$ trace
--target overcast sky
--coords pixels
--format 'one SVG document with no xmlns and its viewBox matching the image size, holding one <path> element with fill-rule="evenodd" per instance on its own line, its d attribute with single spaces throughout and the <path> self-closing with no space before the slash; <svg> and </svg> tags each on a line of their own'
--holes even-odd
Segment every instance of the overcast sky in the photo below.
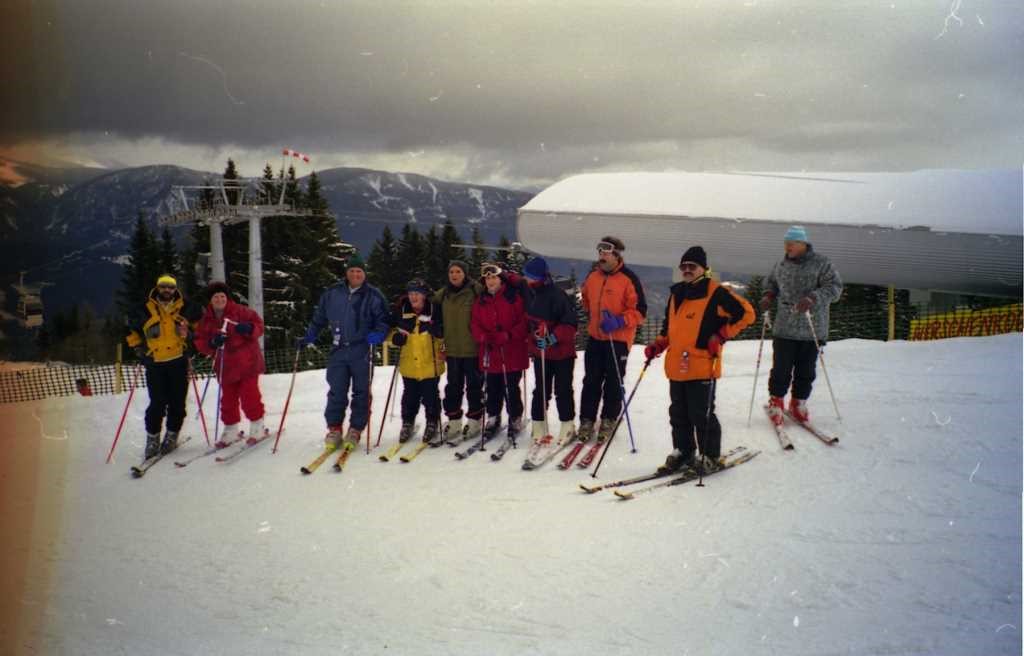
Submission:
<svg viewBox="0 0 1024 656">
<path fill-rule="evenodd" d="M 309 153 L 316 169 L 350 165 L 420 173 L 451 180 L 534 188 L 583 171 L 683 170 L 868 171 L 950 168 L 1019 167 L 1024 149 L 1024 2 L 1013 0 L 618 1 L 457 2 L 190 0 L 16 0 L 2 9 L 4 103 L 0 109 L 0 154 L 41 163 L 58 159 L 113 167 L 165 163 L 218 171 L 232 155 L 246 175 L 258 175 L 265 162 L 279 163 L 282 147 Z"/>
</svg>

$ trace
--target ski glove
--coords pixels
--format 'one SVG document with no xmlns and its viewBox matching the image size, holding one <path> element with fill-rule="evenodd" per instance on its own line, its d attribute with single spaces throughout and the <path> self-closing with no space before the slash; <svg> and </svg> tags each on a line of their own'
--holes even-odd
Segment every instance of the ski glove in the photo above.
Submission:
<svg viewBox="0 0 1024 656">
<path fill-rule="evenodd" d="M 759 308 L 762 312 L 767 312 L 771 307 L 775 299 L 775 295 L 770 292 L 766 292 L 761 298 L 759 302 Z"/>
<path fill-rule="evenodd" d="M 707 351 L 714 359 L 721 355 L 722 348 L 725 342 L 729 340 L 726 330 L 726 326 L 722 326 L 718 331 L 709 338 L 708 342 Z"/>
<path fill-rule="evenodd" d="M 644 353 L 647 360 L 651 360 L 659 356 L 668 346 L 668 338 L 664 336 L 658 336 L 655 341 L 645 347 Z"/>
<path fill-rule="evenodd" d="M 218 333 L 209 339 L 209 344 L 211 348 L 218 349 L 223 346 L 226 340 L 226 336 L 222 333 Z"/>
<path fill-rule="evenodd" d="M 315 343 L 318 331 L 314 327 L 310 327 L 304 336 L 297 339 L 296 342 L 296 348 L 299 349 L 305 348 Z"/>
<path fill-rule="evenodd" d="M 140 345 L 133 348 L 133 351 L 137 358 L 142 362 L 147 362 L 148 359 L 145 347 Z"/>
<path fill-rule="evenodd" d="M 407 343 L 408 339 L 408 333 L 400 330 L 395 332 L 392 336 L 391 340 L 392 344 L 399 347 L 403 346 Z"/>
<path fill-rule="evenodd" d="M 541 336 L 536 338 L 535 343 L 538 349 L 543 350 L 547 348 L 556 344 L 558 340 L 554 333 L 548 333 L 547 335 Z"/>
<path fill-rule="evenodd" d="M 601 330 L 606 333 L 612 333 L 625 327 L 625 321 L 623 315 L 614 315 L 606 310 L 602 310 L 602 319 L 600 323 Z"/>
<path fill-rule="evenodd" d="M 381 331 L 372 331 L 367 335 L 366 340 L 368 344 L 373 345 L 379 345 L 383 343 L 386 336 L 385 332 Z"/>
<path fill-rule="evenodd" d="M 250 322 L 241 322 L 235 325 L 235 332 L 241 335 L 252 335 L 254 330 L 254 325 Z"/>
<path fill-rule="evenodd" d="M 798 313 L 803 313 L 809 311 L 813 307 L 814 303 L 814 299 L 809 296 L 805 296 L 799 300 L 795 307 L 795 311 Z"/>
</svg>

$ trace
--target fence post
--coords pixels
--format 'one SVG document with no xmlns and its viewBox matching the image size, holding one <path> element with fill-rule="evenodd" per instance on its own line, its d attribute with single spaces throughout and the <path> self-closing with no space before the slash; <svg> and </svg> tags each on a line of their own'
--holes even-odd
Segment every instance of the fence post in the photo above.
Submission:
<svg viewBox="0 0 1024 656">
<path fill-rule="evenodd" d="M 895 288 L 891 283 L 888 287 L 888 341 L 893 341 L 895 338 Z"/>
<path fill-rule="evenodd" d="M 118 343 L 116 347 L 114 394 L 120 394 L 123 389 L 122 351 L 122 344 Z"/>
</svg>

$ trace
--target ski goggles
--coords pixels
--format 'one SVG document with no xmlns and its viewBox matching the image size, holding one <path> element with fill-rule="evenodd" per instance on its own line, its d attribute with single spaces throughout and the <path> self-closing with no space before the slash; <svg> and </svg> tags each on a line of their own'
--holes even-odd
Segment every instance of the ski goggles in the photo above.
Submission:
<svg viewBox="0 0 1024 656">
<path fill-rule="evenodd" d="M 498 276 L 502 271 L 498 265 L 489 263 L 485 264 L 481 267 L 481 276 L 485 278 L 493 276 Z"/>
<path fill-rule="evenodd" d="M 599 254 L 603 254 L 615 252 L 616 248 L 614 244 L 606 241 L 601 241 L 597 243 L 596 249 Z"/>
</svg>

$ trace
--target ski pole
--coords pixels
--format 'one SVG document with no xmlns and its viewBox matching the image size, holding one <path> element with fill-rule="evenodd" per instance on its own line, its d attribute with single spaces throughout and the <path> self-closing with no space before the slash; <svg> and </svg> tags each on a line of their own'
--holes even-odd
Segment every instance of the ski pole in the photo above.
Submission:
<svg viewBox="0 0 1024 656">
<path fill-rule="evenodd" d="M 704 446 L 706 446 L 707 435 L 710 423 L 711 408 L 714 400 L 714 393 L 717 379 L 713 376 L 718 359 L 716 356 L 712 358 L 711 371 L 712 375 L 709 384 L 709 388 L 706 407 L 705 422 L 705 428 L 703 435 Z M 697 487 L 704 487 L 703 481 L 704 467 L 704 450 L 694 431 L 694 440 L 699 463 L 698 469 L 699 477 Z"/>
<path fill-rule="evenodd" d="M 757 355 L 752 393 L 750 405 L 748 412 L 748 419 L 747 426 L 750 427 L 753 407 L 756 394 L 757 383 L 762 356 L 764 341 L 766 332 L 766 328 L 770 326 L 770 311 L 766 311 L 763 316 L 763 323 Z"/>
<path fill-rule="evenodd" d="M 280 423 L 272 450 L 272 454 L 277 452 L 278 445 L 283 429 L 296 379 L 301 350 L 301 347 L 296 349 L 296 353 L 293 366 L 293 371 L 288 392 L 284 406 Z"/>
<path fill-rule="evenodd" d="M 393 372 L 386 401 L 386 404 L 381 416 L 380 428 L 378 433 L 378 437 L 376 442 L 375 447 L 379 446 L 384 428 L 385 420 L 385 416 L 388 412 L 388 407 L 391 405 L 392 397 L 395 386 L 398 370 L 398 365 L 397 363 L 393 365 Z"/>
<path fill-rule="evenodd" d="M 211 446 L 202 404 L 202 399 L 199 394 L 195 371 L 192 367 L 192 361 L 190 357 L 189 362 L 189 367 L 192 384 L 197 404 L 197 409 L 208 447 Z"/>
<path fill-rule="evenodd" d="M 105 462 L 109 464 L 123 427 L 128 410 L 133 397 L 138 380 L 141 363 L 136 363 L 135 370 L 129 395 L 112 444 Z"/>
<path fill-rule="evenodd" d="M 215 428 L 215 436 L 219 431 L 219 425 L 224 378 L 224 374 L 226 355 L 225 345 L 227 337 L 227 329 L 229 325 L 233 324 L 237 325 L 237 322 L 224 316 L 220 333 L 226 339 L 217 350 L 215 357 L 215 365 L 217 355 L 219 353 L 220 361 L 220 373 L 218 379 L 218 394 L 216 407 Z"/>
<path fill-rule="evenodd" d="M 489 383 L 488 378 L 489 374 L 488 370 L 490 366 L 490 344 L 486 344 L 483 359 L 483 376 L 484 380 L 483 393 L 484 406 L 482 415 L 483 421 L 481 427 L 479 451 L 485 451 L 484 444 L 488 418 L 487 406 L 489 402 L 488 395 L 488 391 Z M 498 411 L 500 417 L 500 406 Z"/>
<path fill-rule="evenodd" d="M 513 449 L 517 448 L 513 430 L 511 411 L 512 393 L 519 386 L 514 386 L 510 389 L 504 350 L 502 345 L 499 349 L 502 361 L 502 373 L 504 384 L 506 414 L 508 415 L 507 438 L 511 441 Z"/>
<path fill-rule="evenodd" d="M 372 424 L 373 380 L 375 368 L 375 362 L 373 344 L 368 348 L 369 364 L 369 377 L 367 403 L 367 423 L 365 428 L 367 435 L 366 453 L 369 454 L 370 450 L 370 443 L 372 430 L 371 427 Z"/>
<path fill-rule="evenodd" d="M 628 398 L 625 402 L 623 410 L 618 416 L 615 427 L 599 459 L 591 476 L 595 478 L 600 467 L 620 424 L 641 382 L 653 359 L 647 359 Z"/>
<path fill-rule="evenodd" d="M 546 348 L 540 350 L 541 374 L 541 386 L 540 384 L 541 395 L 540 404 L 542 409 L 544 426 L 545 432 L 545 436 L 550 433 L 547 422 L 548 400 L 546 392 Z M 536 393 L 536 384 L 535 391 Z"/>
<path fill-rule="evenodd" d="M 609 339 L 609 345 L 612 356 L 612 363 L 620 389 L 621 398 L 625 398 L 625 392 L 623 380 L 618 363 L 618 357 L 616 353 L 613 340 Z M 628 404 L 623 407 L 629 433 L 631 445 L 631 453 L 637 453 L 633 431 L 631 424 L 631 420 L 628 413 Z M 620 422 L 618 420 L 614 429 L 617 430 Z"/>
<path fill-rule="evenodd" d="M 811 330 L 811 333 L 815 343 L 819 358 L 829 391 L 836 414 L 837 420 L 842 421 L 836 399 L 830 382 L 821 347 L 818 340 L 811 316 L 810 311 L 806 311 L 805 315 Z"/>
</svg>

